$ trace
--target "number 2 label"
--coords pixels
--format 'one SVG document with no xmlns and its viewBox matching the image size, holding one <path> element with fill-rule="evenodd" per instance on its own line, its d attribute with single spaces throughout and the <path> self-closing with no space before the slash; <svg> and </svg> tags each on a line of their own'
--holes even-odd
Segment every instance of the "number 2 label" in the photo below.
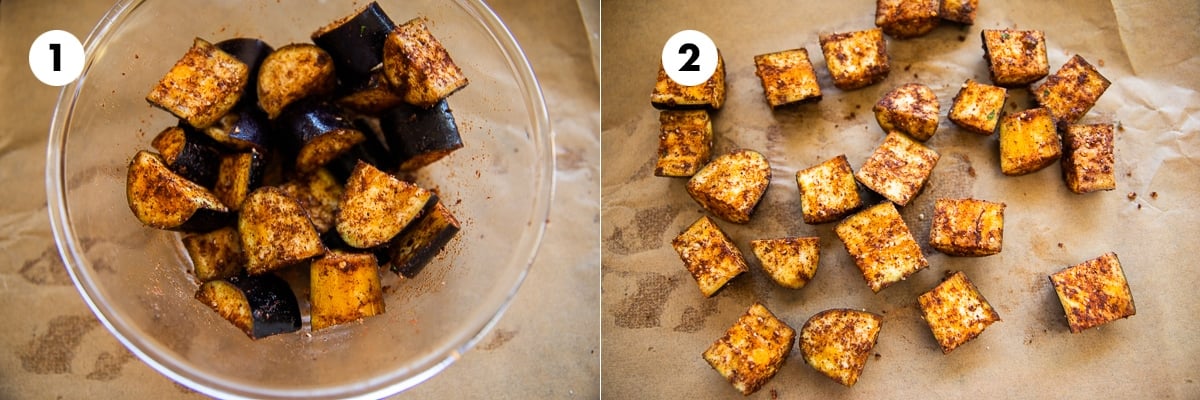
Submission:
<svg viewBox="0 0 1200 400">
<path fill-rule="evenodd" d="M 693 30 L 684 30 L 675 34 L 668 39 L 662 50 L 662 65 L 669 78 L 680 85 L 687 86 L 699 85 L 709 80 L 716 70 L 718 59 L 717 49 L 711 38 L 701 32 Z"/>
</svg>

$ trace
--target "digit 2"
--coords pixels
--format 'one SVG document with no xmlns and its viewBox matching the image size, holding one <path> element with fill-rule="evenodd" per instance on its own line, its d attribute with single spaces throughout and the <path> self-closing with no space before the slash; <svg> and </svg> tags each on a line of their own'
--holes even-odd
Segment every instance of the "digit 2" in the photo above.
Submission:
<svg viewBox="0 0 1200 400">
<path fill-rule="evenodd" d="M 61 45 L 58 43 L 50 43 L 49 46 L 50 49 L 53 53 L 53 71 L 57 72 L 61 71 L 61 58 L 60 54 L 61 50 Z"/>
<path fill-rule="evenodd" d="M 690 55 L 687 61 L 680 67 L 679 71 L 689 72 L 700 71 L 700 66 L 696 64 L 700 54 L 699 47 L 693 43 L 685 43 L 679 47 L 679 54 L 689 53 Z"/>
</svg>

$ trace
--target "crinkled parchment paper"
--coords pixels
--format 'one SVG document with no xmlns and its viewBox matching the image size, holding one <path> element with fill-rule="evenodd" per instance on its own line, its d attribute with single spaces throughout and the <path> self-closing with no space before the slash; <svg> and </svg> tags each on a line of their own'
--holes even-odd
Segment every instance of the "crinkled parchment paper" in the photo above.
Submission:
<svg viewBox="0 0 1200 400">
<path fill-rule="evenodd" d="M 835 307 L 863 309 L 883 315 L 883 329 L 858 384 L 847 389 L 809 368 L 795 348 L 780 371 L 754 398 L 957 398 L 982 395 L 986 398 L 1200 398 L 1200 308 L 1194 258 L 1200 251 L 1200 117 L 1200 37 L 1194 24 L 1200 20 L 1200 5 L 1192 1 L 982 1 L 975 26 L 945 24 L 923 37 L 904 41 L 887 38 L 893 71 L 884 82 L 848 93 L 834 88 L 817 42 L 818 34 L 873 28 L 874 1 L 847 2 L 664 2 L 606 1 L 603 8 L 602 261 L 603 394 L 612 398 L 741 398 L 700 356 L 756 300 L 797 330 L 812 314 Z M 989 83 L 979 35 L 981 29 L 1007 27 L 1045 30 L 1052 74 L 1074 54 L 1081 54 L 1114 83 L 1082 121 L 1115 123 L 1117 190 L 1078 196 L 1064 186 L 1059 163 L 1023 177 L 1006 177 L 999 172 L 997 139 L 965 132 L 944 118 L 959 87 L 968 77 Z M 653 177 L 659 113 L 648 104 L 662 45 L 670 35 L 685 28 L 706 32 L 722 51 L 728 69 L 727 105 L 714 116 L 714 155 L 742 147 L 763 151 L 772 164 L 773 182 L 748 225 L 717 221 L 747 256 L 751 268 L 711 298 L 704 298 L 668 242 L 705 212 L 685 193 L 685 179 Z M 829 224 L 812 226 L 801 222 L 795 172 L 844 152 L 856 171 L 884 137 L 870 109 L 882 94 L 908 81 L 926 84 L 937 93 L 943 118 L 936 134 L 927 144 L 942 156 L 923 192 L 901 211 L 931 266 L 875 295 L 870 291 Z M 1119 254 L 1137 306 L 1136 316 L 1072 335 L 1047 275 L 1111 250 Z M 915 299 L 953 269 L 964 271 L 1003 318 L 972 341 L 944 356 L 921 316 Z M 1003 252 L 984 258 L 953 258 L 931 250 L 927 237 L 935 199 L 966 196 L 1007 203 Z M 771 112 L 754 71 L 753 55 L 800 47 L 809 49 L 825 97 L 821 102 Z M 769 280 L 750 251 L 749 240 L 785 236 L 820 236 L 820 264 L 813 281 L 799 291 L 781 288 Z M 1032 103 L 1026 89 L 1011 90 L 1006 112 L 1029 108 Z M 872 193 L 866 204 L 881 200 Z"/>
</svg>

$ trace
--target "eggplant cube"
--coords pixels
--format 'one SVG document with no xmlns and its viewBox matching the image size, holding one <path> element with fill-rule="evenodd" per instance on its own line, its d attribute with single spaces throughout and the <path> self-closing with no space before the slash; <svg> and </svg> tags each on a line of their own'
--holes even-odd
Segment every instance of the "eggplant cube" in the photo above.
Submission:
<svg viewBox="0 0 1200 400">
<path fill-rule="evenodd" d="M 297 300 L 289 285 L 280 278 L 269 274 L 260 276 L 240 276 L 227 279 L 209 281 L 201 285 L 195 296 L 197 300 L 207 305 L 254 340 L 278 334 L 298 331 L 301 327 L 301 317 Z"/>
<path fill-rule="evenodd" d="M 424 108 L 430 107 L 468 84 L 468 80 L 452 59 L 446 49 L 427 27 L 425 18 L 415 18 L 397 27 L 387 37 L 383 51 L 383 66 L 386 77 L 393 87 L 401 91 L 406 102 Z"/>
<path fill-rule="evenodd" d="M 942 253 L 955 256 L 984 256 L 998 254 L 1002 249 L 1005 204 L 973 199 L 937 199 L 930 230 L 930 245 Z"/>
<path fill-rule="evenodd" d="M 1001 170 L 1005 175 L 1014 176 L 1022 175 L 1038 171 L 1052 164 L 1060 158 L 1062 153 L 1061 142 L 1052 117 L 1046 108 L 1028 109 L 1015 114 L 1007 114 L 1002 118 L 999 129 L 999 143 Z"/>
<path fill-rule="evenodd" d="M 441 251 L 460 230 L 460 223 L 444 205 L 438 202 L 432 209 L 393 239 L 388 246 L 389 263 L 392 271 L 408 278 L 412 278 Z"/>
<path fill-rule="evenodd" d="M 413 171 L 433 163 L 464 146 L 453 115 L 447 101 L 441 100 L 431 107 L 423 108 L 402 104 L 384 113 L 380 119 L 380 125 L 392 154 L 398 163 L 398 168 L 402 171 Z"/>
<path fill-rule="evenodd" d="M 329 54 L 319 47 L 305 43 L 294 43 L 282 47 L 268 55 L 261 65 L 258 80 L 257 94 L 259 107 L 266 112 L 269 118 L 274 119 L 289 105 L 304 98 L 320 97 L 329 94 L 335 89 L 337 82 L 333 60 Z"/>
<path fill-rule="evenodd" d="M 691 177 L 710 161 L 713 136 L 711 118 L 706 110 L 665 110 L 660 113 L 660 128 L 658 156 L 654 175 L 669 177 Z"/>
<path fill-rule="evenodd" d="M 220 199 L 203 187 L 182 177 L 168 169 L 161 157 L 147 151 L 138 151 L 130 162 L 127 174 L 127 198 L 130 209 L 138 220 L 145 225 L 160 229 L 190 232 L 210 231 L 226 225 L 231 221 L 233 215 Z"/>
<path fill-rule="evenodd" d="M 1002 114 L 1004 104 L 1007 99 L 1007 89 L 977 82 L 969 78 L 962 86 L 960 90 L 953 99 L 953 104 L 948 116 L 951 121 L 963 128 L 982 135 L 990 135 L 994 132 Z"/>
<path fill-rule="evenodd" d="M 679 255 L 685 266 L 695 279 L 699 288 L 705 297 L 710 297 L 731 279 L 748 270 L 746 262 L 741 252 L 732 241 L 708 216 L 703 216 L 672 240 L 672 246 Z"/>
<path fill-rule="evenodd" d="M 1046 108 L 1059 124 L 1071 124 L 1076 122 L 1091 109 L 1099 98 L 1111 84 L 1109 80 L 1102 75 L 1089 63 L 1079 55 L 1075 55 L 1054 74 L 1049 76 L 1042 84 L 1032 90 L 1035 98 L 1042 107 Z"/>
<path fill-rule="evenodd" d="M 360 113 L 371 115 L 377 115 L 405 103 L 403 96 L 392 89 L 381 69 L 371 74 L 360 83 L 349 89 L 349 93 L 338 98 L 337 103 L 342 106 Z"/>
<path fill-rule="evenodd" d="M 230 149 L 241 151 L 254 149 L 263 154 L 267 154 L 269 150 L 270 138 L 274 135 L 270 121 L 265 113 L 254 104 L 250 104 L 237 107 L 229 113 L 223 116 L 213 124 L 202 130 L 208 137 Z"/>
<path fill-rule="evenodd" d="M 1008 29 L 1000 30 L 984 29 L 981 33 L 985 54 L 984 58 L 988 61 L 990 77 L 994 84 L 1005 87 L 1017 87 L 1027 85 L 1048 75 L 1049 69 L 1044 33 L 1038 30 L 1016 30 Z"/>
<path fill-rule="evenodd" d="M 818 266 L 819 258 L 819 237 L 804 237 L 802 238 L 789 238 L 754 240 L 750 243 L 754 253 L 760 262 L 762 267 L 775 282 L 781 286 L 792 289 L 799 289 L 812 279 Z"/>
<path fill-rule="evenodd" d="M 249 79 L 249 66 L 202 39 L 195 38 L 193 45 L 162 79 L 155 86 L 147 96 L 147 101 L 172 113 L 196 128 L 205 128 L 227 113 L 237 104 Z"/>
<path fill-rule="evenodd" d="M 689 179 L 686 188 L 691 197 L 707 210 L 726 220 L 736 223 L 746 223 L 767 189 L 771 178 L 771 170 L 766 158 L 761 154 L 752 150 L 740 149 L 714 159 Z"/>
<path fill-rule="evenodd" d="M 437 203 L 437 197 L 433 192 L 401 180 L 366 163 L 360 162 L 345 185 L 345 190 L 340 200 L 340 206 L 335 219 L 336 230 L 347 244 L 353 247 L 363 249 L 374 247 L 388 242 L 429 209 Z"/>
<path fill-rule="evenodd" d="M 892 202 L 883 202 L 879 204 L 848 217 L 835 227 L 835 232 L 861 271 L 866 282 L 873 292 L 877 293 L 881 290 L 928 266 L 928 262 L 904 221 Z"/>
<path fill-rule="evenodd" d="M 255 148 L 247 152 L 226 154 L 221 159 L 217 181 L 214 187 L 214 193 L 226 206 L 235 211 L 240 210 L 242 203 L 248 196 L 250 192 L 260 186 L 265 170 L 265 161 L 260 153 Z"/>
<path fill-rule="evenodd" d="M 243 37 L 224 40 L 215 44 L 215 46 L 248 66 L 248 81 L 243 90 L 238 104 L 235 109 L 245 107 L 254 108 L 257 103 L 257 88 L 258 74 L 266 57 L 274 51 L 273 47 L 260 39 Z"/>
<path fill-rule="evenodd" d="M 359 8 L 354 14 L 340 18 L 313 32 L 310 37 L 314 43 L 324 49 L 332 56 L 338 73 L 344 82 L 352 82 L 366 76 L 377 66 L 381 64 L 384 44 L 387 36 L 395 27 L 393 22 L 376 2 L 372 2 Z"/>
<path fill-rule="evenodd" d="M 1064 309 L 1071 333 L 1075 333 L 1119 319 L 1135 315 L 1136 311 L 1130 289 L 1116 253 L 1109 252 L 1099 257 L 1057 272 L 1049 277 Z"/>
<path fill-rule="evenodd" d="M 725 335 L 712 344 L 703 354 L 703 358 L 738 390 L 744 395 L 750 395 L 759 389 L 776 374 L 790 353 L 795 339 L 795 330 L 779 319 L 760 303 L 756 303 L 726 331 Z"/>
<path fill-rule="evenodd" d="M 208 233 L 187 235 L 181 240 L 194 266 L 194 274 L 199 282 L 206 282 L 218 279 L 226 279 L 244 274 L 244 268 L 245 258 L 241 248 L 240 237 L 237 230 L 233 227 L 225 227 Z"/>
<path fill-rule="evenodd" d="M 311 264 L 310 271 L 311 329 L 315 331 L 380 314 L 385 312 L 379 268 L 375 255 L 332 251 Z"/>
<path fill-rule="evenodd" d="M 942 19 L 966 25 L 972 25 L 976 17 L 978 6 L 978 0 L 941 0 L 939 11 L 939 15 Z"/>
<path fill-rule="evenodd" d="M 1113 124 L 1102 124 L 1082 125 L 1072 124 L 1067 126 L 1063 138 L 1064 154 L 1062 160 L 1063 173 L 1068 188 L 1075 193 L 1085 193 L 1102 190 L 1114 190 L 1116 186 L 1115 178 L 1114 141 Z"/>
<path fill-rule="evenodd" d="M 901 133 L 893 132 L 888 134 L 883 142 L 857 172 L 854 176 L 864 185 L 900 206 L 906 205 L 919 193 L 935 167 L 940 157 L 937 152 Z"/>
<path fill-rule="evenodd" d="M 800 330 L 799 347 L 805 362 L 820 373 L 847 387 L 852 387 L 857 381 L 863 370 L 878 337 L 882 324 L 882 316 L 863 311 L 846 309 L 831 309 L 816 314 L 809 319 Z"/>
<path fill-rule="evenodd" d="M 253 191 L 245 201 L 239 215 L 238 226 L 243 250 L 247 256 L 246 270 L 249 275 L 260 275 L 316 257 L 324 252 L 324 247 L 304 208 L 293 198 L 276 187 L 266 186 Z"/>
<path fill-rule="evenodd" d="M 923 35 L 937 27 L 940 22 L 939 13 L 941 4 L 939 0 L 876 0 L 875 25 L 881 28 L 887 35 L 900 39 L 912 38 Z"/>
<path fill-rule="evenodd" d="M 851 167 L 843 154 L 819 164 L 797 172 L 796 178 L 800 193 L 800 199 L 803 221 L 808 224 L 817 224 L 835 221 L 859 208 L 863 204 L 858 192 L 858 188 Z"/>
<path fill-rule="evenodd" d="M 326 101 L 306 99 L 289 105 L 278 116 L 276 121 L 283 131 L 288 132 L 286 144 L 295 155 L 295 169 L 300 174 L 310 174 L 366 140 L 365 134 L 357 129 L 352 122 L 339 107 Z"/>
<path fill-rule="evenodd" d="M 945 280 L 933 289 L 920 295 L 918 300 L 923 316 L 945 355 L 959 346 L 975 338 L 994 322 L 1000 321 L 1000 317 L 965 274 L 957 270 Z"/>
<path fill-rule="evenodd" d="M 345 190 L 343 186 L 328 170 L 321 169 L 316 172 L 279 185 L 279 189 L 296 200 L 299 205 L 303 208 L 314 226 L 319 233 L 327 232 L 334 227 L 336 213 L 340 205 L 341 198 Z"/>
<path fill-rule="evenodd" d="M 800 48 L 755 56 L 756 75 L 760 78 L 768 104 L 773 108 L 796 103 L 821 101 L 822 96 L 815 72 L 810 60 L 807 49 Z"/>
<path fill-rule="evenodd" d="M 158 151 L 163 160 L 172 171 L 189 180 L 207 188 L 212 188 L 218 177 L 221 158 L 220 154 L 212 140 L 203 134 L 183 127 L 169 127 L 158 134 L 151 142 L 151 146 Z"/>
<path fill-rule="evenodd" d="M 921 141 L 926 141 L 934 135 L 938 126 L 940 107 L 935 93 L 928 86 L 915 83 L 909 83 L 896 88 L 884 95 L 875 105 L 873 109 L 878 123 L 885 132 L 899 131 Z"/>
<path fill-rule="evenodd" d="M 702 108 L 714 111 L 719 110 L 723 105 L 726 95 L 726 73 L 723 58 L 718 49 L 717 60 L 717 65 L 713 75 L 706 82 L 693 86 L 684 86 L 677 83 L 668 76 L 660 61 L 655 88 L 651 95 L 651 105 L 657 109 L 697 109 Z"/>
<path fill-rule="evenodd" d="M 820 35 L 819 40 L 822 51 L 835 86 L 842 90 L 851 90 L 861 88 L 881 81 L 887 77 L 890 71 L 890 63 L 886 45 L 882 30 L 877 28 L 860 31 Z"/>
</svg>

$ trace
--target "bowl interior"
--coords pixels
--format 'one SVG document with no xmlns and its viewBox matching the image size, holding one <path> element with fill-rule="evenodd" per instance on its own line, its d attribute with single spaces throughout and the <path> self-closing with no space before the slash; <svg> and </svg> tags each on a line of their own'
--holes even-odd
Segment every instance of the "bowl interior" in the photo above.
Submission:
<svg viewBox="0 0 1200 400">
<path fill-rule="evenodd" d="M 466 147 L 415 175 L 417 184 L 439 190 L 440 197 L 463 224 L 461 233 L 413 280 L 384 273 L 386 314 L 313 334 L 306 323 L 301 331 L 253 341 L 193 297 L 198 285 L 187 275 L 191 267 L 176 234 L 144 227 L 130 213 L 125 195 L 126 165 L 138 149 L 150 149 L 150 138 L 177 121 L 169 113 L 149 106 L 143 97 L 198 36 L 213 42 L 234 37 L 258 37 L 276 47 L 295 42 L 308 42 L 311 31 L 358 8 L 355 1 L 296 2 L 221 0 L 194 4 L 171 1 L 124 1 L 116 5 L 87 39 L 85 69 L 80 79 L 64 88 L 54 118 L 48 152 L 47 185 L 53 231 L 68 270 L 88 304 L 110 331 L 139 357 L 167 376 L 208 395 L 256 397 L 378 397 L 408 388 L 440 371 L 478 340 L 499 317 L 527 272 L 544 231 L 553 185 L 553 149 L 543 100 L 524 56 L 502 23 L 479 1 L 378 1 L 397 24 L 422 15 L 472 83 L 449 98 Z M 304 310 L 306 292 L 298 292 Z"/>
</svg>

